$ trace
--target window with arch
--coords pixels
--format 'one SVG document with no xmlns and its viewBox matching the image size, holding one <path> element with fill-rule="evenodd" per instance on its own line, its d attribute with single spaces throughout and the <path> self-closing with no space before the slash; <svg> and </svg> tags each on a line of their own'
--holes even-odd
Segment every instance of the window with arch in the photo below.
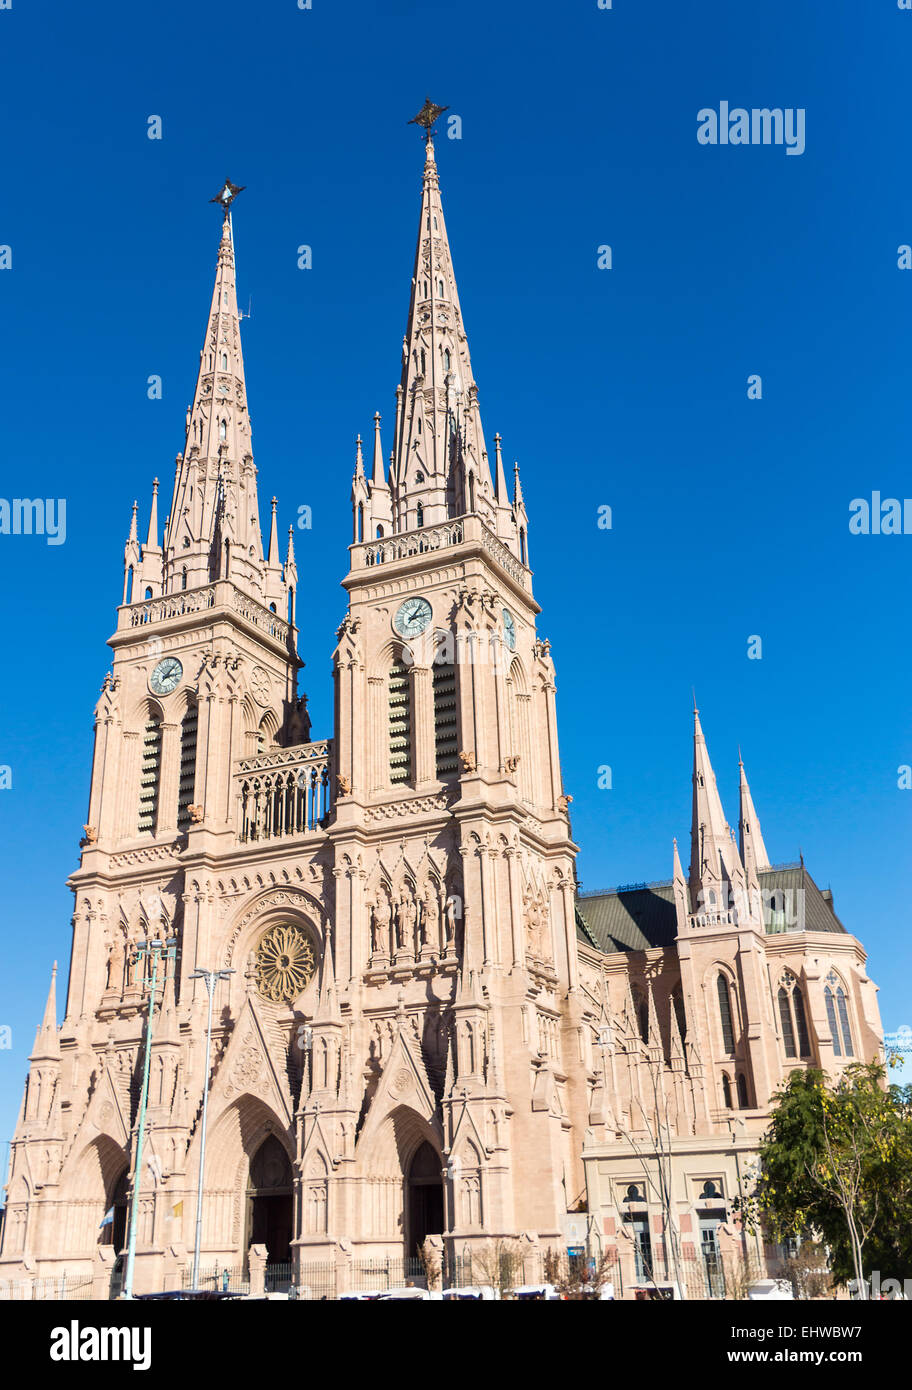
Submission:
<svg viewBox="0 0 912 1390">
<path fill-rule="evenodd" d="M 219 440 L 226 440 L 227 436 L 227 420 L 223 418 L 219 423 Z"/>
<path fill-rule="evenodd" d="M 520 558 L 523 565 L 527 565 L 526 531 L 524 527 L 520 527 L 519 534 Z"/>
<path fill-rule="evenodd" d="M 424 513 L 423 504 L 419 502 L 416 506 L 416 527 L 421 529 L 424 525 Z"/>
<path fill-rule="evenodd" d="M 730 1079 L 727 1073 L 722 1073 L 722 1086 L 723 1106 L 727 1109 L 732 1109 L 733 1105 L 732 1092 Z"/>
<path fill-rule="evenodd" d="M 181 589 L 186 590 L 188 583 L 188 573 L 186 567 L 182 567 L 181 576 Z"/>
<path fill-rule="evenodd" d="M 635 1211 L 629 1204 L 644 1204 L 646 1199 L 643 1189 L 636 1184 L 630 1184 L 623 1200 L 627 1208 L 623 1214 L 623 1221 L 633 1237 L 635 1271 L 637 1280 L 647 1280 L 652 1278 L 652 1252 L 648 1213 L 643 1211 Z"/>
<path fill-rule="evenodd" d="M 198 708 L 195 702 L 188 706 L 181 721 L 180 734 L 180 759 L 177 824 L 179 831 L 189 829 L 190 819 L 189 807 L 194 803 L 196 768 L 197 738 L 198 726 Z"/>
<path fill-rule="evenodd" d="M 810 1041 L 803 992 L 797 978 L 786 971 L 781 978 L 778 993 L 778 1004 L 785 1056 L 789 1058 L 809 1058 L 811 1054 Z"/>
<path fill-rule="evenodd" d="M 739 1108 L 744 1109 L 750 1108 L 749 1097 L 746 1078 L 744 1073 L 740 1072 L 737 1076 L 737 1091 Z"/>
<path fill-rule="evenodd" d="M 438 297 L 443 298 L 445 294 L 444 283 L 443 279 L 438 279 Z"/>
<path fill-rule="evenodd" d="M 439 780 L 445 780 L 458 774 L 458 732 L 456 671 L 454 661 L 446 659 L 448 655 L 444 644 L 440 644 L 435 655 L 432 676 L 436 775 Z"/>
<path fill-rule="evenodd" d="M 150 711 L 142 735 L 138 815 L 138 833 L 154 833 L 157 825 L 162 743 L 161 717 L 156 711 Z"/>
<path fill-rule="evenodd" d="M 147 600 L 152 598 L 153 596 L 152 588 L 147 586 L 144 596 Z"/>
<path fill-rule="evenodd" d="M 475 482 L 474 475 L 471 471 L 468 476 L 468 512 L 475 512 Z"/>
<path fill-rule="evenodd" d="M 223 352 L 221 355 L 221 368 L 224 372 L 228 370 L 228 359 L 227 354 Z"/>
<path fill-rule="evenodd" d="M 394 785 L 408 783 L 411 771 L 411 693 L 409 673 L 404 663 L 400 659 L 393 664 L 388 675 L 389 774 L 390 782 Z"/>
<path fill-rule="evenodd" d="M 415 484 L 423 484 L 425 481 L 425 474 L 420 470 L 416 472 L 415 479 Z"/>
<path fill-rule="evenodd" d="M 364 509 L 363 503 L 359 502 L 357 510 L 357 520 L 356 541 L 360 543 L 363 539 Z"/>
<path fill-rule="evenodd" d="M 382 525 L 378 524 L 376 528 L 376 538 L 380 539 L 384 537 L 384 529 Z"/>
<path fill-rule="evenodd" d="M 834 1055 L 852 1057 L 854 1052 L 848 1009 L 846 993 L 837 975 L 832 970 L 826 978 L 824 994 L 828 1023 L 833 1041 Z"/>
<path fill-rule="evenodd" d="M 449 372 L 451 368 L 451 355 L 449 349 L 444 349 L 443 355 L 444 367 L 445 372 Z"/>
<path fill-rule="evenodd" d="M 721 1029 L 724 1050 L 728 1055 L 733 1055 L 735 1051 L 735 1043 L 730 982 L 725 974 L 720 971 L 717 976 L 716 983 Z"/>
</svg>

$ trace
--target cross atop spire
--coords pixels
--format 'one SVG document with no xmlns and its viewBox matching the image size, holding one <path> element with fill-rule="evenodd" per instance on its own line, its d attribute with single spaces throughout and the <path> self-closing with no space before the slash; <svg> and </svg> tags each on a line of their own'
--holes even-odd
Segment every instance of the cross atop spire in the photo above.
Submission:
<svg viewBox="0 0 912 1390">
<path fill-rule="evenodd" d="M 240 192 L 244 191 L 245 186 L 236 186 L 227 178 L 221 190 L 210 202 L 219 204 L 224 209 L 224 215 L 226 219 L 229 215 L 231 205 Z"/>
</svg>

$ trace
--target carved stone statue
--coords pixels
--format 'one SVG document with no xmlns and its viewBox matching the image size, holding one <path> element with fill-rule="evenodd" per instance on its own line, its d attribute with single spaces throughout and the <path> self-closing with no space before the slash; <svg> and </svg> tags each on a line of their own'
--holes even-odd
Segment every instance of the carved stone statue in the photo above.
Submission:
<svg viewBox="0 0 912 1390">
<path fill-rule="evenodd" d="M 403 897 L 400 914 L 402 925 L 402 944 L 404 949 L 409 950 L 418 949 L 417 936 L 417 921 L 418 913 L 417 904 L 408 889 Z"/>
<path fill-rule="evenodd" d="M 444 912 L 445 924 L 445 940 L 447 955 L 454 954 L 457 918 L 458 914 L 458 899 L 451 893 L 447 898 Z"/>
<path fill-rule="evenodd" d="M 106 972 L 106 990 L 120 992 L 123 981 L 124 949 L 123 937 L 119 928 L 114 928 L 108 950 Z"/>
<path fill-rule="evenodd" d="M 378 956 L 386 956 L 389 944 L 389 927 L 391 916 L 391 910 L 390 905 L 384 894 L 380 893 L 371 906 L 371 931 L 372 953 Z"/>
</svg>

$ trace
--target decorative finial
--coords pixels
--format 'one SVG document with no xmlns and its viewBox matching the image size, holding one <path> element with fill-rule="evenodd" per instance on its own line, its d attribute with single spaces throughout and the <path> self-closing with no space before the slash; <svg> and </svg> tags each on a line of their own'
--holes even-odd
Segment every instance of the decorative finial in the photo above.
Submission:
<svg viewBox="0 0 912 1390">
<path fill-rule="evenodd" d="M 450 108 L 446 106 L 441 106 L 432 102 L 427 96 L 424 106 L 420 112 L 408 122 L 418 124 L 425 129 L 425 137 L 428 143 L 431 139 L 433 124 L 442 113 Z"/>
<path fill-rule="evenodd" d="M 221 191 L 209 202 L 219 204 L 223 209 L 224 215 L 227 217 L 232 203 L 236 197 L 247 186 L 236 186 L 227 178 Z"/>
</svg>

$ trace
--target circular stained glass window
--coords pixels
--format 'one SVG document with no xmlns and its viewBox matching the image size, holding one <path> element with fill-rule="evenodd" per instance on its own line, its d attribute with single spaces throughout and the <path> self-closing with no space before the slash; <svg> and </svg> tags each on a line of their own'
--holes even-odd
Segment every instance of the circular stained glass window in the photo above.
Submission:
<svg viewBox="0 0 912 1390">
<path fill-rule="evenodd" d="M 316 969 L 316 956 L 310 936 L 299 926 L 291 924 L 278 924 L 268 929 L 261 938 L 256 950 L 256 984 L 261 995 L 274 1002 L 289 1004 L 305 989 Z"/>
</svg>

